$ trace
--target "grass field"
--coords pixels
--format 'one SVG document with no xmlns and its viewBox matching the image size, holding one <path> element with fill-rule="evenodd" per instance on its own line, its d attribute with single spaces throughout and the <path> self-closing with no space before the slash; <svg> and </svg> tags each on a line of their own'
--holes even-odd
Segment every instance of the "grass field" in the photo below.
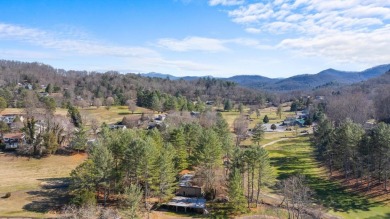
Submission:
<svg viewBox="0 0 390 219">
<path fill-rule="evenodd" d="M 83 119 L 87 121 L 87 125 L 90 120 L 95 118 L 101 123 L 105 122 L 105 123 L 109 124 L 118 122 L 122 120 L 124 116 L 131 117 L 140 117 L 142 113 L 148 114 L 152 113 L 152 111 L 144 108 L 138 107 L 134 114 L 131 113 L 126 106 L 113 106 L 108 110 L 104 107 L 97 108 L 93 107 L 79 108 L 79 110 L 83 118 Z M 16 108 L 7 108 L 0 114 L 22 114 L 24 109 Z M 63 116 L 67 116 L 67 109 L 57 108 L 55 112 L 55 115 Z M 43 113 L 44 111 L 42 108 L 41 110 Z"/>
<path fill-rule="evenodd" d="M 326 170 L 320 167 L 314 158 L 313 152 L 308 136 L 302 136 L 300 137 L 276 143 L 265 148 L 270 152 L 271 163 L 275 168 L 278 180 L 284 179 L 293 174 L 298 173 L 305 175 L 309 185 L 315 192 L 315 199 L 320 204 L 329 209 L 329 213 L 348 219 L 362 218 L 379 219 L 390 218 L 390 207 L 388 203 L 378 202 L 347 191 L 337 182 L 328 180 L 326 176 Z"/>
<path fill-rule="evenodd" d="M 138 107 L 134 114 L 131 113 L 126 106 L 113 106 L 108 111 L 105 107 L 95 108 L 97 107 L 81 108 L 79 109 L 80 113 L 90 119 L 92 118 L 96 118 L 101 123 L 105 122 L 105 123 L 109 124 L 118 122 L 122 120 L 124 116 L 129 117 L 140 117 L 142 112 L 143 113 L 148 114 L 148 113 L 152 113 L 152 111 L 147 109 Z"/>
<path fill-rule="evenodd" d="M 258 118 L 256 117 L 256 113 L 253 113 L 249 116 L 254 120 L 250 122 L 249 127 L 249 128 L 253 128 L 257 123 L 262 122 L 265 115 L 267 115 L 269 119 L 269 123 L 278 123 L 284 120 L 286 117 L 291 116 L 295 114 L 294 112 L 290 112 L 288 111 L 289 107 L 284 107 L 281 119 L 276 114 L 277 107 L 271 107 L 269 108 L 261 109 L 260 112 L 260 117 Z M 232 131 L 233 129 L 233 124 L 235 119 L 241 115 L 238 111 L 230 111 L 228 112 L 222 112 L 222 114 L 224 118 L 228 123 L 231 128 Z M 248 109 L 244 110 L 248 112 Z M 246 115 L 246 113 L 243 114 Z"/>
<path fill-rule="evenodd" d="M 53 212 L 48 212 L 48 209 L 59 207 L 67 200 L 66 191 L 67 187 L 63 185 L 64 182 L 74 168 L 84 161 L 87 156 L 80 154 L 69 156 L 52 156 L 40 159 L 31 159 L 24 157 L 18 157 L 11 155 L 0 154 L 0 196 L 3 197 L 5 193 L 10 192 L 12 197 L 0 199 L 0 217 L 37 217 L 41 218 L 46 217 L 51 217 Z"/>
</svg>

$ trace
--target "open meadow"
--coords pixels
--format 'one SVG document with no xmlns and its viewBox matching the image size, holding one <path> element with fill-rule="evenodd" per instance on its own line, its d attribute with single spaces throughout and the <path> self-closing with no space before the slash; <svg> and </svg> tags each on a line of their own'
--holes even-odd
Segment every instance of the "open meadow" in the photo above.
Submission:
<svg viewBox="0 0 390 219">
<path fill-rule="evenodd" d="M 321 204 L 326 208 L 329 209 L 329 213 L 342 218 L 353 219 L 360 218 L 381 219 L 390 218 L 390 204 L 388 201 L 389 196 L 380 200 L 367 198 L 361 194 L 354 193 L 345 187 L 342 180 L 334 180 L 330 181 L 327 176 L 326 168 L 321 167 L 314 157 L 313 150 L 310 141 L 309 136 L 301 136 L 296 138 L 292 138 L 284 141 L 277 142 L 265 148 L 270 152 L 271 163 L 275 170 L 277 179 L 282 180 L 293 174 L 298 173 L 305 175 L 308 183 L 311 188 L 315 193 L 314 198 L 315 202 Z"/>
<path fill-rule="evenodd" d="M 267 115 L 269 119 L 269 124 L 278 123 L 282 122 L 286 117 L 294 115 L 295 113 L 289 111 L 289 107 L 283 107 L 283 112 L 281 118 L 277 115 L 276 110 L 277 112 L 277 107 L 269 107 L 260 110 L 260 115 L 257 119 L 256 113 L 254 111 L 251 115 L 250 113 L 250 118 L 254 121 L 250 121 L 249 126 L 249 128 L 253 128 L 257 123 L 262 122 L 265 115 Z M 236 111 L 230 111 L 228 112 L 222 112 L 222 114 L 224 118 L 228 123 L 231 128 L 232 132 L 233 130 L 233 126 L 234 120 L 240 116 L 240 112 Z M 243 115 L 247 115 L 247 113 L 246 112 L 250 109 L 245 109 Z"/>
<path fill-rule="evenodd" d="M 47 158 L 37 159 L 22 157 L 17 157 L 12 154 L 0 154 L 0 197 L 0 217 L 36 217 L 40 218 L 53 216 L 56 210 L 60 209 L 62 205 L 68 201 L 68 197 L 66 193 L 68 185 L 68 178 L 72 170 L 84 161 L 87 155 L 82 154 L 77 154 L 70 156 L 65 156 L 53 155 Z M 8 199 L 4 197 L 7 192 L 12 193 Z"/>
<path fill-rule="evenodd" d="M 104 123 L 110 124 L 118 122 L 122 120 L 124 116 L 129 117 L 135 117 L 140 118 L 140 117 L 142 113 L 149 114 L 153 113 L 152 111 L 144 108 L 139 107 L 138 106 L 136 111 L 132 114 L 128 109 L 128 107 L 124 106 L 113 106 L 108 110 L 104 107 L 98 107 L 100 108 L 93 107 L 79 108 L 79 110 L 82 116 L 84 116 L 87 120 L 96 119 L 101 123 L 106 122 Z"/>
</svg>

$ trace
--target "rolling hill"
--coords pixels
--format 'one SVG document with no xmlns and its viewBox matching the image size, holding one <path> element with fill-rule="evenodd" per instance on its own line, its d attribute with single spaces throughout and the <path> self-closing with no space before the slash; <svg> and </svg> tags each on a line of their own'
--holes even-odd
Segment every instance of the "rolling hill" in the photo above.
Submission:
<svg viewBox="0 0 390 219">
<path fill-rule="evenodd" d="M 368 80 L 379 76 L 390 70 L 390 63 L 385 65 L 381 65 L 370 68 L 363 71 L 343 71 L 332 69 L 327 69 L 315 74 L 303 74 L 294 76 L 287 78 L 270 78 L 258 75 L 239 75 L 226 78 L 218 78 L 220 79 L 234 82 L 244 87 L 267 90 L 278 91 L 307 90 L 308 90 L 327 85 L 334 86 L 346 85 Z M 195 80 L 202 77 L 190 76 L 180 77 L 164 74 L 148 73 L 143 76 L 166 78 L 173 80 L 181 79 L 186 80 Z M 203 76 L 207 78 L 212 76 Z"/>
</svg>

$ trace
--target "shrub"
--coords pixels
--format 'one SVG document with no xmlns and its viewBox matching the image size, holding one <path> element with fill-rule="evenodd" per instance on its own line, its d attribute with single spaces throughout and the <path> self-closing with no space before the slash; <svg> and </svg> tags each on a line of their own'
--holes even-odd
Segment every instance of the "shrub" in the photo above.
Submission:
<svg viewBox="0 0 390 219">
<path fill-rule="evenodd" d="M 96 205 L 97 202 L 95 192 L 87 190 L 83 190 L 79 192 L 78 192 L 72 200 L 72 204 L 74 204 L 78 206 L 91 205 L 93 206 Z"/>
<path fill-rule="evenodd" d="M 269 121 L 269 119 L 267 115 L 265 115 L 263 119 L 263 123 L 268 123 Z"/>
<path fill-rule="evenodd" d="M 0 150 L 5 150 L 5 146 L 7 146 L 3 143 L 0 143 Z"/>
<path fill-rule="evenodd" d="M 1 198 L 7 198 L 11 197 L 11 193 L 9 192 L 8 192 Z"/>
</svg>

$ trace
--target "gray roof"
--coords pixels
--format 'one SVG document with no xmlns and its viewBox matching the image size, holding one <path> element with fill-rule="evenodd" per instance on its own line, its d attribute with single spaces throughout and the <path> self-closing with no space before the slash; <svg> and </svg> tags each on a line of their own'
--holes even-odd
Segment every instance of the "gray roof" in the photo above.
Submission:
<svg viewBox="0 0 390 219">
<path fill-rule="evenodd" d="M 202 198 L 192 198 L 188 197 L 176 196 L 167 203 L 165 205 L 171 206 L 186 207 L 197 209 L 204 209 L 206 205 L 206 199 Z"/>
<path fill-rule="evenodd" d="M 191 186 L 191 182 L 194 176 L 193 174 L 185 174 L 180 178 L 179 182 L 179 186 Z"/>
</svg>

